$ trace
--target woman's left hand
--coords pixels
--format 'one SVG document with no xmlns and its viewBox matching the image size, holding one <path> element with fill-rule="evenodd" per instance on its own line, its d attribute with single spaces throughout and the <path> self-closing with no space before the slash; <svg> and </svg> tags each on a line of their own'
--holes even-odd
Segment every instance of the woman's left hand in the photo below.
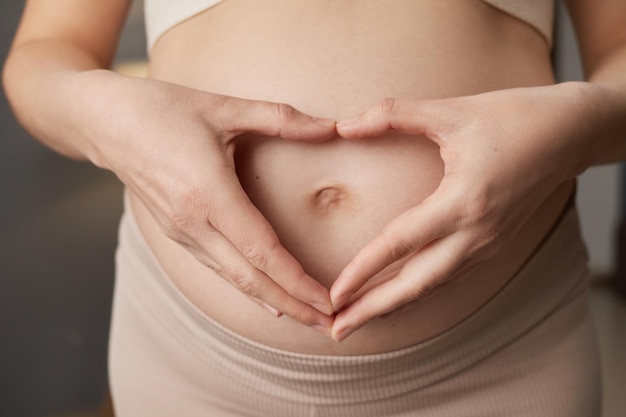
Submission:
<svg viewBox="0 0 626 417">
<path fill-rule="evenodd" d="M 552 86 L 510 89 L 457 98 L 432 100 L 386 99 L 356 118 L 337 123 L 337 131 L 342 137 L 352 140 L 373 139 L 391 130 L 427 137 L 440 147 L 440 154 L 445 166 L 444 175 L 437 189 L 425 200 L 388 223 L 376 238 L 363 248 L 343 270 L 331 289 L 331 300 L 337 313 L 332 332 L 333 338 L 339 342 L 371 320 L 419 300 L 432 289 L 457 278 L 470 268 L 498 253 L 518 231 L 537 208 L 559 185 L 581 173 L 585 168 L 587 145 L 591 132 L 585 91 L 590 87 L 582 83 L 567 83 Z M 392 263 L 403 258 L 408 258 L 397 276 L 364 292 L 357 297 L 355 293 L 376 274 Z"/>
</svg>

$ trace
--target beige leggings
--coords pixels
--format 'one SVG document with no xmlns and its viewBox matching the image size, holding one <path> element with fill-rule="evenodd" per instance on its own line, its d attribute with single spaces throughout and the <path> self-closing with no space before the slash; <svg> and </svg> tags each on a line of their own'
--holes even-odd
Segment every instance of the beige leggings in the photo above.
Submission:
<svg viewBox="0 0 626 417">
<path fill-rule="evenodd" d="M 233 416 L 286 417 L 381 417 L 385 416 L 456 417 L 595 417 L 600 415 L 601 392 L 597 346 L 588 303 L 588 277 L 585 248 L 581 240 L 576 211 L 571 207 L 539 249 L 507 286 L 477 312 L 450 330 L 432 339 L 408 348 L 381 354 L 352 356 L 332 356 L 297 354 L 271 348 L 248 340 L 220 326 L 194 307 L 176 288 L 160 268 L 148 248 L 129 209 L 122 218 L 117 256 L 117 274 L 110 344 L 110 383 L 117 417 L 229 417 Z"/>
</svg>

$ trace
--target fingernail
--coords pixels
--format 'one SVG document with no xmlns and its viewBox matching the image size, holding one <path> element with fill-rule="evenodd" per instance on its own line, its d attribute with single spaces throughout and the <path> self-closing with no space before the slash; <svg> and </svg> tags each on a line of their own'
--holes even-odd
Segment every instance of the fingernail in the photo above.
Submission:
<svg viewBox="0 0 626 417">
<path fill-rule="evenodd" d="M 351 335 L 353 333 L 354 329 L 350 328 L 345 328 L 337 333 L 334 338 L 335 341 L 337 342 L 341 342 Z"/>
<path fill-rule="evenodd" d="M 318 332 L 326 336 L 330 336 L 330 328 L 326 326 L 319 324 L 315 324 L 317 325 L 312 325 L 311 327 Z"/>
<path fill-rule="evenodd" d="M 283 314 L 279 312 L 279 311 L 265 303 L 261 303 L 262 307 L 268 311 L 271 314 L 276 317 L 279 317 Z"/>
<path fill-rule="evenodd" d="M 338 311 L 345 305 L 348 300 L 350 296 L 349 294 L 342 294 L 341 296 L 337 297 L 337 299 L 332 303 L 334 311 Z"/>
<path fill-rule="evenodd" d="M 309 304 L 317 310 L 329 316 L 331 316 L 334 312 L 332 305 L 326 303 L 312 302 Z"/>
<path fill-rule="evenodd" d="M 354 118 L 345 119 L 337 122 L 337 126 L 340 127 L 344 128 L 349 126 L 355 123 L 358 119 L 358 117 L 352 117 Z"/>
</svg>

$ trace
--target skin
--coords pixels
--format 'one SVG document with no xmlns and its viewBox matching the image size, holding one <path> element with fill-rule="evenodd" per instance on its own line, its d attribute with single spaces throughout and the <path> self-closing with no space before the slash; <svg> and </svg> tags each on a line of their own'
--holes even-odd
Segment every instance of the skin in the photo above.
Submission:
<svg viewBox="0 0 626 417">
<path fill-rule="evenodd" d="M 344 137 L 359 140 L 379 135 L 390 129 L 426 135 L 440 146 L 446 170 L 439 187 L 423 203 L 408 210 L 387 224 L 371 242 L 357 254 L 341 273 L 331 290 L 331 298 L 336 309 L 340 311 L 333 326 L 333 338 L 343 340 L 369 320 L 410 306 L 443 284 L 449 285 L 470 275 L 484 262 L 502 252 L 529 222 L 529 217 L 558 187 L 582 173 L 581 162 L 595 133 L 586 123 L 592 118 L 574 119 L 594 96 L 585 84 L 506 90 L 450 100 L 423 102 L 408 100 L 388 100 L 354 120 L 339 123 L 338 130 Z M 351 298 L 371 277 L 387 265 L 404 258 L 407 262 L 394 279 L 373 288 L 355 300 Z M 517 114 L 520 121 L 510 124 L 510 114 Z M 493 124 L 508 128 L 494 131 Z M 598 110 L 595 106 L 588 110 L 592 114 Z M 546 121 L 544 114 L 552 114 Z M 554 161 L 560 165 L 555 170 Z"/>
<path fill-rule="evenodd" d="M 572 0 L 566 2 L 577 31 L 587 82 L 535 88 L 513 89 L 440 101 L 424 101 L 387 99 L 358 117 L 339 122 L 337 131 L 345 138 L 362 140 L 393 130 L 424 135 L 439 145 L 445 165 L 445 175 L 436 191 L 426 201 L 391 221 L 370 244 L 361 250 L 342 272 L 330 292 L 335 309 L 341 310 L 349 298 L 374 274 L 390 263 L 402 258 L 410 259 L 394 280 L 372 289 L 338 314 L 332 332 L 334 340 L 343 340 L 370 320 L 420 300 L 429 290 L 464 276 L 474 266 L 502 251 L 516 231 L 528 221 L 528 215 L 561 184 L 571 180 L 591 166 L 622 161 L 626 156 L 626 33 L 626 2 L 589 2 Z M 511 123 L 511 114 L 522 115 L 522 120 Z M 493 125 L 505 127 L 495 131 Z"/>
<path fill-rule="evenodd" d="M 444 331 L 473 312 L 509 280 L 550 229 L 572 190 L 572 180 L 589 166 L 626 159 L 625 126 L 626 98 L 626 51 L 625 40 L 626 1 L 568 1 L 581 42 L 589 82 L 552 85 L 547 45 L 534 29 L 479 2 L 459 2 L 456 8 L 442 8 L 438 2 L 406 3 L 417 9 L 408 26 L 394 10 L 352 9 L 345 3 L 280 6 L 286 19 L 278 25 L 254 28 L 257 39 L 277 39 L 240 50 L 253 23 L 241 18 L 240 27 L 226 29 L 243 13 L 242 2 L 230 0 L 166 33 L 151 52 L 151 80 L 130 79 L 107 71 L 127 6 L 126 1 L 94 2 L 30 0 L 4 71 L 4 84 L 18 118 L 41 141 L 64 155 L 86 160 L 116 173 L 129 189 L 133 211 L 154 254 L 182 292 L 207 315 L 247 337 L 280 348 L 313 353 L 348 354 L 385 351 L 413 344 Z M 323 33 L 342 35 L 323 39 L 302 33 L 292 51 L 279 30 L 292 22 L 287 11 L 329 22 Z M 481 76 L 482 70 L 460 81 L 452 56 L 483 64 L 509 65 L 504 71 Z M 367 46 L 380 49 L 378 54 L 360 53 L 346 22 L 354 22 L 355 34 L 375 20 L 382 26 Z M 422 40 L 442 27 L 432 22 L 449 21 L 436 49 Z M 516 55 L 506 55 L 511 43 L 493 44 L 496 33 L 516 42 Z M 221 41 L 203 44 L 189 42 L 198 34 Z M 409 48 L 418 48 L 420 60 L 406 61 Z M 274 314 L 261 316 L 251 298 Z M 314 119 L 280 102 L 328 119 Z M 472 17 L 485 24 L 469 33 Z M 301 45 L 310 41 L 323 42 L 307 49 Z M 414 35 L 421 43 L 401 43 Z M 353 60 L 340 60 L 349 49 Z M 314 232 L 322 242 L 309 243 Z M 396 167 L 383 176 L 380 168 Z M 484 46 L 483 54 L 468 46 Z"/>
<path fill-rule="evenodd" d="M 3 74 L 4 84 L 18 118 L 33 134 L 58 152 L 69 157 L 89 160 L 97 166 L 114 171 L 123 182 L 141 196 L 165 235 L 184 247 L 206 266 L 240 289 L 275 315 L 286 313 L 299 322 L 308 325 L 329 325 L 331 308 L 327 291 L 304 272 L 297 262 L 280 244 L 272 229 L 252 205 L 238 183 L 233 164 L 233 139 L 243 134 L 254 133 L 280 137 L 288 140 L 323 141 L 335 134 L 334 121 L 316 119 L 300 113 L 286 104 L 240 100 L 155 81 L 131 79 L 103 69 L 110 65 L 116 41 L 129 4 L 125 0 L 88 5 L 75 1 L 64 1 L 54 5 L 41 1 L 29 1 Z M 182 132 L 186 137 L 185 147 L 180 147 L 176 139 Z M 207 190 L 220 198 L 207 199 Z M 256 237 L 251 241 L 247 235 L 249 231 Z"/>
</svg>

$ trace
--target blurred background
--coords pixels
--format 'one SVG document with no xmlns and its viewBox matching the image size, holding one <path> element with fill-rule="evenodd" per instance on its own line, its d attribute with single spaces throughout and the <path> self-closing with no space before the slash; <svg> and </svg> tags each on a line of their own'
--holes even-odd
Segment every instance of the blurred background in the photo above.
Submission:
<svg viewBox="0 0 626 417">
<path fill-rule="evenodd" d="M 87 164 L 64 159 L 33 140 L 14 121 L 4 95 L 0 91 L 0 195 L 4 195 L 0 209 L 0 324 L 0 417 L 87 417 L 108 415 L 106 358 L 117 227 L 122 205 L 122 187 L 114 175 Z M 626 415 L 626 303 L 623 295 L 626 291 L 626 234 L 624 224 L 626 209 L 626 171 L 620 164 L 591 169 L 580 178 L 578 199 L 585 237 L 591 256 L 591 267 L 594 274 L 593 307 L 601 343 L 605 383 L 605 417 L 622 417 Z M 558 3 L 555 56 L 555 66 L 559 81 L 582 79 L 575 38 L 563 7 Z M 134 1 L 116 58 L 118 68 L 145 59 L 145 39 L 141 1 Z M 23 6 L 19 0 L 0 1 L 0 59 L 4 61 Z M 619 244 L 620 225 L 622 232 L 621 248 Z"/>
</svg>

